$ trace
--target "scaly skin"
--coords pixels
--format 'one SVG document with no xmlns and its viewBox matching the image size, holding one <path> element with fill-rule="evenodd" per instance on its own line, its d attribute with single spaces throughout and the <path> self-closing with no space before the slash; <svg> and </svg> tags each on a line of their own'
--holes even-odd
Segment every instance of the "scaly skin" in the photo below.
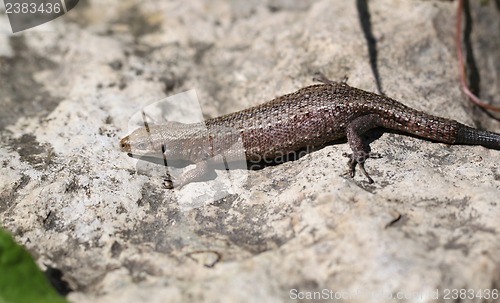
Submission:
<svg viewBox="0 0 500 303">
<path fill-rule="evenodd" d="M 321 78 L 322 84 L 305 87 L 293 93 L 278 97 L 266 103 L 237 112 L 207 120 L 201 123 L 187 124 L 174 122 L 138 129 L 120 141 L 121 150 L 134 155 L 144 155 L 163 154 L 167 160 L 186 160 L 197 164 L 195 168 L 174 181 L 167 179 L 166 187 L 180 186 L 193 182 L 206 180 L 211 173 L 210 164 L 225 161 L 236 161 L 244 158 L 249 161 L 257 161 L 279 157 L 304 148 L 319 147 L 338 139 L 346 137 L 353 152 L 349 161 L 351 176 L 357 164 L 370 182 L 374 182 L 364 170 L 364 163 L 367 158 L 374 157 L 361 135 L 369 130 L 378 127 L 395 130 L 432 140 L 449 144 L 481 145 L 493 149 L 500 149 L 500 134 L 474 129 L 456 121 L 430 115 L 406 106 L 390 98 L 361 90 L 340 82 L 336 82 Z M 240 137 L 244 151 L 231 148 Z"/>
</svg>

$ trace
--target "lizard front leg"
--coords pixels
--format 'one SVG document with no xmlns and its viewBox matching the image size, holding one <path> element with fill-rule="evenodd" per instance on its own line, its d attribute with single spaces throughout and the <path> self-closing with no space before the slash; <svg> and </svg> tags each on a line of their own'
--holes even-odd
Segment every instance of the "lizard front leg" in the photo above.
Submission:
<svg viewBox="0 0 500 303">
<path fill-rule="evenodd" d="M 174 178 L 168 173 L 165 180 L 165 185 L 167 189 L 173 189 L 174 187 L 179 188 L 189 183 L 194 182 L 199 182 L 211 180 L 217 176 L 214 169 L 210 164 L 209 161 L 203 161 L 196 163 L 196 166 L 192 169 L 186 172 L 179 177 Z"/>
<path fill-rule="evenodd" d="M 355 174 L 355 167 L 359 164 L 360 169 L 367 178 L 369 183 L 373 183 L 373 180 L 366 171 L 364 165 L 367 158 L 380 158 L 380 155 L 375 153 L 371 153 L 369 145 L 363 139 L 362 135 L 372 129 L 381 126 L 382 122 L 380 118 L 377 114 L 370 114 L 362 116 L 356 118 L 350 122 L 346 129 L 346 137 L 353 153 L 349 156 L 350 160 L 348 161 L 349 169 L 349 173 L 352 178 Z"/>
</svg>

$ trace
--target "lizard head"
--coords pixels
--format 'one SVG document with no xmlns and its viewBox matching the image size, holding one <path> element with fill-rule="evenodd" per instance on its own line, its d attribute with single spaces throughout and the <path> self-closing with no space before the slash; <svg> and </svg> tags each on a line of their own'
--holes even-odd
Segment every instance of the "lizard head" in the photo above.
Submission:
<svg viewBox="0 0 500 303">
<path fill-rule="evenodd" d="M 178 125 L 174 123 L 170 122 L 163 125 L 152 125 L 147 127 L 142 127 L 135 130 L 127 136 L 123 137 L 120 141 L 120 151 L 128 153 L 130 157 L 145 156 L 156 158 L 161 158 L 165 157 L 170 160 L 184 159 L 185 160 L 189 159 L 189 150 L 185 145 L 189 145 L 189 134 L 185 135 L 186 132 L 171 128 Z M 183 128 L 190 129 L 189 127 L 185 127 Z"/>
<path fill-rule="evenodd" d="M 220 127 L 220 129 L 212 127 L 210 133 L 205 123 L 184 123 L 172 121 L 167 121 L 160 125 L 153 125 L 136 129 L 129 135 L 121 139 L 120 144 L 121 151 L 129 153 L 127 154 L 133 158 L 144 156 L 165 159 L 169 161 L 179 160 L 183 161 L 198 162 L 209 157 L 214 145 L 221 144 L 213 141 L 213 137 L 223 135 L 215 135 L 223 132 L 225 134 L 230 133 L 233 140 L 239 136 L 239 132 L 234 131 L 229 128 Z"/>
<path fill-rule="evenodd" d="M 154 134 L 152 134 L 150 130 L 146 128 L 139 128 L 134 131 L 120 140 L 120 147 L 121 151 L 126 152 L 130 155 L 147 155 L 162 154 L 162 147 L 154 143 L 160 141 L 153 139 Z"/>
</svg>

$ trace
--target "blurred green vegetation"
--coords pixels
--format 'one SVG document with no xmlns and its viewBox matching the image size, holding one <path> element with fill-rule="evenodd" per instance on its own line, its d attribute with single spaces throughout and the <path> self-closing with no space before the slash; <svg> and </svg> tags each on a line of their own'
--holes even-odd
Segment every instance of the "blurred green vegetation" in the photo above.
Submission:
<svg viewBox="0 0 500 303">
<path fill-rule="evenodd" d="M 21 246 L 16 243 L 8 232 L 0 228 L 0 303 L 67 303 L 68 301 L 57 293 L 44 274 L 38 267 L 29 253 Z"/>
</svg>

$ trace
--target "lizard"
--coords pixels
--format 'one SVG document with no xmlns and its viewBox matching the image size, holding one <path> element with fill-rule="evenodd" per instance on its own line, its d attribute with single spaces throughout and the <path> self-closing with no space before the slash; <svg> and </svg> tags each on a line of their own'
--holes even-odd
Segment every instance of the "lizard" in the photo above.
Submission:
<svg viewBox="0 0 500 303">
<path fill-rule="evenodd" d="M 214 177 L 213 164 L 228 161 L 240 160 L 242 156 L 248 161 L 258 161 L 289 154 L 304 148 L 322 146 L 339 139 L 346 138 L 352 152 L 348 157 L 349 176 L 354 178 L 357 165 L 370 183 L 374 182 L 363 165 L 368 158 L 379 158 L 380 154 L 372 153 L 363 135 L 370 130 L 376 128 L 383 128 L 446 144 L 481 145 L 487 148 L 500 150 L 500 134 L 471 127 L 450 119 L 434 116 L 407 106 L 391 98 L 349 86 L 345 81 L 331 81 L 321 74 L 314 79 L 322 83 L 305 87 L 262 104 L 236 112 L 213 118 L 197 123 L 183 123 L 170 121 L 164 124 L 140 127 L 120 140 L 120 150 L 131 156 L 146 156 L 153 155 L 162 156 L 166 161 L 179 160 L 195 163 L 195 167 L 174 180 L 167 171 L 165 186 L 169 188 L 180 187 L 188 183 L 208 180 Z M 240 138 L 243 151 L 231 148 Z"/>
</svg>

